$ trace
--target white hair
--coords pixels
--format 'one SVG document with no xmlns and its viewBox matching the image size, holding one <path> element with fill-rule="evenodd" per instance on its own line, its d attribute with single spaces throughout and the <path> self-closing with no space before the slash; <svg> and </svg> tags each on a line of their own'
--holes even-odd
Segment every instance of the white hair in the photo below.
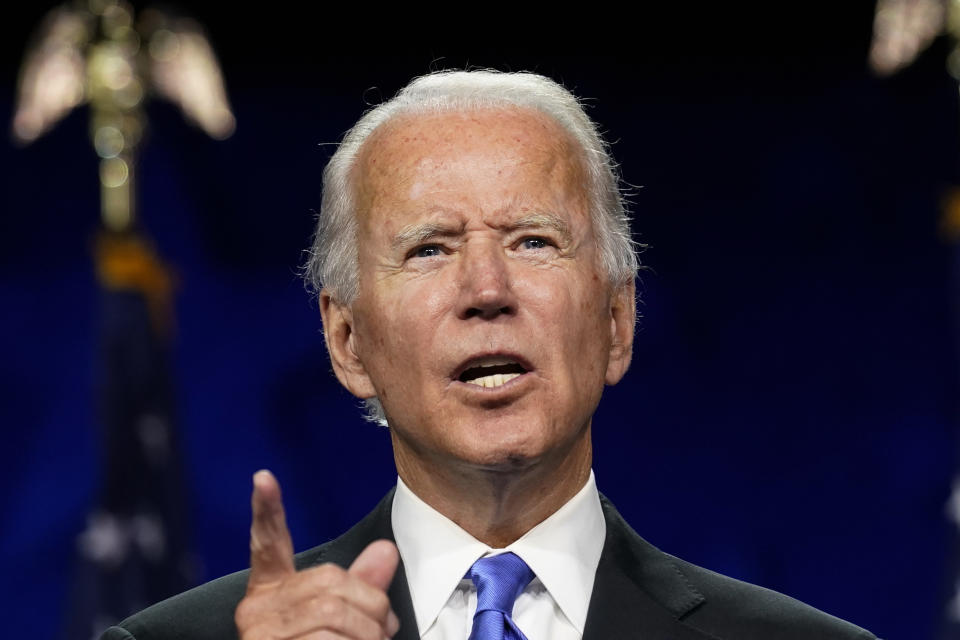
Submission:
<svg viewBox="0 0 960 640">
<path fill-rule="evenodd" d="M 588 179 L 587 190 L 593 228 L 597 238 L 601 265 L 612 286 L 621 286 L 633 280 L 638 268 L 625 201 L 620 189 L 617 167 L 595 124 L 586 114 L 582 104 L 571 92 L 551 79 L 532 73 L 509 73 L 486 70 L 469 71 L 443 71 L 415 78 L 392 99 L 366 112 L 346 134 L 323 172 L 323 194 L 315 234 L 305 267 L 305 278 L 309 287 L 317 294 L 323 288 L 340 304 L 351 304 L 359 292 L 359 271 L 357 245 L 357 224 L 352 173 L 363 145 L 380 126 L 397 116 L 516 107 L 542 113 L 562 127 L 583 151 L 583 160 Z M 386 419 L 379 399 L 366 399 L 368 419 L 386 426 Z"/>
</svg>

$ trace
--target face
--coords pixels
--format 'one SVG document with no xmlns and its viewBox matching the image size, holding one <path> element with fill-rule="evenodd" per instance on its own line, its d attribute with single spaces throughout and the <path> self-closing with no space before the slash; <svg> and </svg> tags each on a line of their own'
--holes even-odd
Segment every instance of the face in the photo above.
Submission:
<svg viewBox="0 0 960 640">
<path fill-rule="evenodd" d="M 632 284 L 614 291 L 599 267 L 597 243 L 590 220 L 584 172 L 570 137 L 548 118 L 523 109 L 498 109 L 449 114 L 402 116 L 382 126 L 365 144 L 356 167 L 360 287 L 357 299 L 348 307 L 322 296 L 325 332 L 337 376 L 357 397 L 379 397 L 388 418 L 399 464 L 456 465 L 494 469 L 535 464 L 582 449 L 589 456 L 589 427 L 605 383 L 617 383 L 629 364 L 635 311 Z"/>
</svg>

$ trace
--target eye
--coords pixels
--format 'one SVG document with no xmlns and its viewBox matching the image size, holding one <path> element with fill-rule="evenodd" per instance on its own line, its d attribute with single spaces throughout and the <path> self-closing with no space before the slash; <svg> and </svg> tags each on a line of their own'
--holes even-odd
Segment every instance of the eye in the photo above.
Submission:
<svg viewBox="0 0 960 640">
<path fill-rule="evenodd" d="M 441 245 L 431 244 L 429 245 L 425 245 L 418 247 L 411 252 L 410 257 L 423 258 L 428 258 L 442 255 L 443 251 Z"/>
<path fill-rule="evenodd" d="M 552 244 L 547 239 L 540 237 L 528 237 L 521 240 L 519 247 L 524 249 L 533 250 L 537 250 L 546 248 Z"/>
</svg>

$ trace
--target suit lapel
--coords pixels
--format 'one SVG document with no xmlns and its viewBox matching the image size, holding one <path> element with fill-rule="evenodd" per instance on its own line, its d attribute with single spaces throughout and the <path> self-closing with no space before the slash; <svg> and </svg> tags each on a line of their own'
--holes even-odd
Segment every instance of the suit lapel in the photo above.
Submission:
<svg viewBox="0 0 960 640">
<path fill-rule="evenodd" d="M 603 550 L 597 572 L 582 640 L 604 640 L 610 638 L 635 638 L 639 640 L 704 640 L 711 637 L 684 624 L 681 618 L 704 602 L 703 596 L 687 582 L 668 556 L 645 541 L 631 529 L 608 500 L 601 496 L 607 531 Z"/>
<path fill-rule="evenodd" d="M 659 551 L 634 532 L 605 497 L 600 496 L 607 529 L 604 546 L 596 576 L 582 640 L 607 640 L 611 638 L 635 638 L 639 640 L 708 640 L 712 637 L 684 624 L 683 618 L 705 601 L 703 596 L 687 581 L 668 555 Z M 368 544 L 377 539 L 394 540 L 390 513 L 395 490 L 391 490 L 370 514 L 339 538 L 317 549 L 315 553 L 307 552 L 298 558 L 298 568 L 330 561 L 347 568 Z M 402 625 L 393 640 L 420 640 L 402 560 L 388 591 L 391 604 Z"/>
<path fill-rule="evenodd" d="M 345 568 L 349 566 L 365 547 L 375 540 L 380 539 L 394 540 L 391 518 L 391 511 L 395 487 L 384 497 L 373 511 L 343 535 L 320 548 L 319 553 L 302 561 L 307 566 L 328 562 L 333 562 Z M 393 609 L 401 623 L 398 633 L 394 636 L 394 640 L 419 640 L 419 634 L 402 560 L 387 592 Z"/>
</svg>

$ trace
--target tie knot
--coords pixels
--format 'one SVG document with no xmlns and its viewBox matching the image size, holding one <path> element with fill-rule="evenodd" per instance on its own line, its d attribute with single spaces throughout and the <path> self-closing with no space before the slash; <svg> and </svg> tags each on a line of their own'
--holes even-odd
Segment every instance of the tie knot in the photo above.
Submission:
<svg viewBox="0 0 960 640">
<path fill-rule="evenodd" d="M 488 610 L 500 611 L 507 616 L 511 616 L 515 600 L 531 581 L 535 575 L 524 561 L 515 554 L 509 552 L 498 555 L 485 557 L 476 561 L 467 573 L 476 587 L 478 600 L 477 613 Z"/>
</svg>

